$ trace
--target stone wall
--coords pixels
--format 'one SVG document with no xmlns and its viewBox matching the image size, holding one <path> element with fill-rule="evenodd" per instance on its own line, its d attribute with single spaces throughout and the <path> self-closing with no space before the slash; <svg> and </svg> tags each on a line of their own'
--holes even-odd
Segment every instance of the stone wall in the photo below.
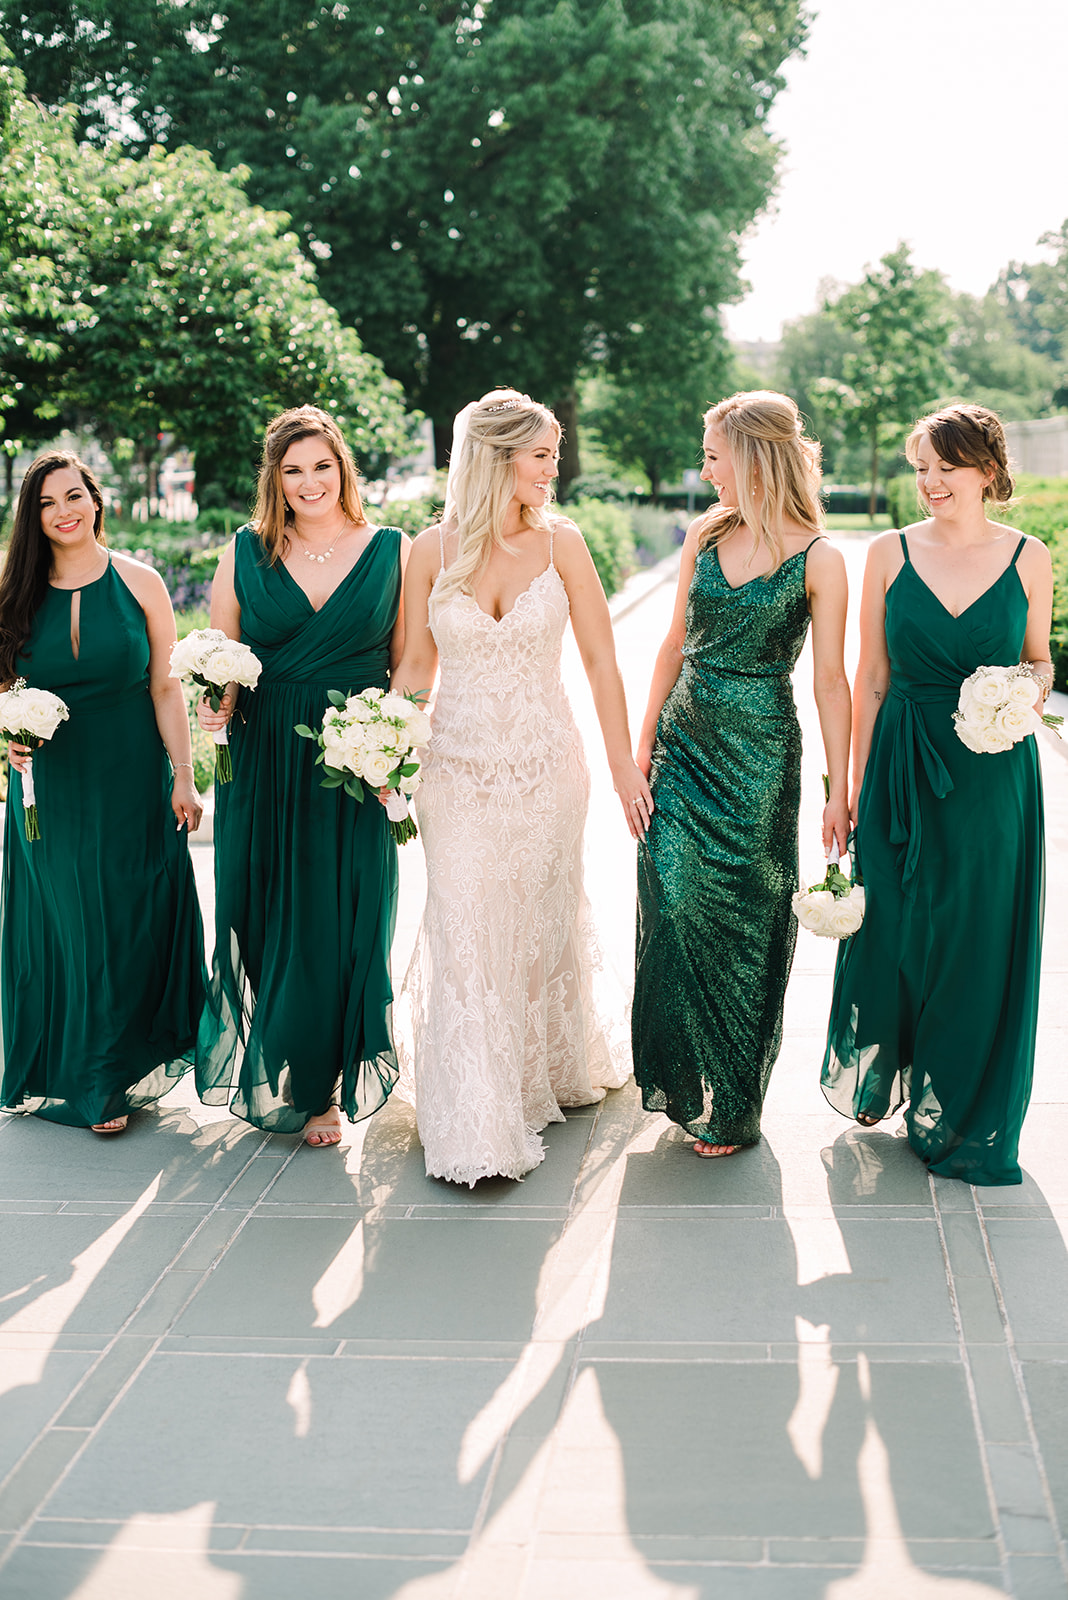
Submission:
<svg viewBox="0 0 1068 1600">
<path fill-rule="evenodd" d="M 1068 415 L 1029 421 L 1007 421 L 1005 427 L 1012 462 L 1019 471 L 1040 476 L 1068 476 Z"/>
</svg>

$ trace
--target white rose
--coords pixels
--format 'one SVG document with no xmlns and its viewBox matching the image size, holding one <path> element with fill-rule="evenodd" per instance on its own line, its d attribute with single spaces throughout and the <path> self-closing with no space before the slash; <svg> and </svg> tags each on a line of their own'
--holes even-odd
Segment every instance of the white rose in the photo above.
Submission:
<svg viewBox="0 0 1068 1600">
<path fill-rule="evenodd" d="M 1009 703 L 996 712 L 993 723 L 995 728 L 1014 743 L 1037 731 L 1042 722 L 1039 716 L 1027 705 Z"/>
<path fill-rule="evenodd" d="M 992 721 L 988 726 L 972 728 L 972 741 L 964 741 L 978 753 L 999 753 L 1012 748 L 1013 740 L 999 731 Z"/>
<path fill-rule="evenodd" d="M 49 691 L 28 687 L 18 691 L 16 695 L 18 721 L 16 725 L 18 731 L 24 731 L 44 740 L 51 738 L 60 722 L 67 719 L 69 715 L 68 708 L 60 698 Z"/>
<path fill-rule="evenodd" d="M 255 687 L 262 666 L 247 647 L 236 641 L 230 640 L 214 647 L 201 659 L 197 671 L 213 687 L 224 687 L 231 681 L 250 687 Z"/>
<path fill-rule="evenodd" d="M 410 747 L 424 746 L 430 739 L 432 732 L 432 728 L 429 716 L 422 709 L 412 708 L 407 718 L 406 729 Z"/>
<path fill-rule="evenodd" d="M 379 709 L 382 716 L 389 719 L 396 718 L 403 722 L 406 718 L 410 703 L 405 697 L 399 694 L 390 692 L 385 694 L 379 702 Z"/>
<path fill-rule="evenodd" d="M 1008 702 L 1012 705 L 1033 708 L 1039 689 L 1039 685 L 1029 671 L 1025 671 L 1014 677 L 1009 687 Z"/>
<path fill-rule="evenodd" d="M 848 937 L 857 931 L 861 925 L 864 915 L 864 889 L 856 885 L 848 895 L 836 900 L 828 918 L 828 932 L 839 939 Z"/>
<path fill-rule="evenodd" d="M 966 747 L 976 753 L 985 753 L 985 747 L 980 741 L 981 727 L 972 721 L 959 716 L 955 717 L 955 730 L 958 737 Z"/>
<path fill-rule="evenodd" d="M 362 691 L 360 697 L 369 703 L 380 701 L 384 698 L 386 692 L 380 688 L 372 686 Z"/>
<path fill-rule="evenodd" d="M 321 737 L 323 746 L 326 750 L 338 750 L 343 748 L 348 741 L 350 731 L 347 722 L 335 712 L 327 712 L 324 717 Z"/>
<path fill-rule="evenodd" d="M 325 746 L 323 756 L 323 766 L 335 771 L 346 772 L 353 770 L 350 752 L 344 743 L 335 745 Z"/>
<path fill-rule="evenodd" d="M 397 764 L 396 758 L 387 755 L 381 752 L 367 752 L 363 757 L 360 774 L 372 787 L 379 788 L 384 784 Z"/>
<path fill-rule="evenodd" d="M 1005 700 L 1007 687 L 1006 677 L 1007 669 L 999 667 L 987 667 L 978 669 L 971 677 L 973 699 L 982 704 L 998 707 Z"/>
<path fill-rule="evenodd" d="M 422 775 L 421 770 L 417 770 L 414 774 L 401 778 L 398 786 L 403 793 L 409 796 L 414 795 L 422 781 Z"/>
<path fill-rule="evenodd" d="M 377 716 L 377 708 L 360 695 L 349 696 L 346 702 L 346 713 L 353 720 L 364 723 L 374 720 Z"/>
<path fill-rule="evenodd" d="M 792 897 L 792 905 L 801 925 L 816 934 L 825 935 L 828 930 L 829 917 L 835 902 L 833 894 L 828 890 L 809 891 L 803 888 Z"/>
</svg>

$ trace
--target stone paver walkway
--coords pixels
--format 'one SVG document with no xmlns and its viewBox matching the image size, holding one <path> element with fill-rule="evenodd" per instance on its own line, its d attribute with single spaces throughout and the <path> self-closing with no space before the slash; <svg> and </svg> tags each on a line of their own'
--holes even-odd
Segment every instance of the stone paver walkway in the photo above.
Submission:
<svg viewBox="0 0 1068 1600">
<path fill-rule="evenodd" d="M 725 1162 L 699 1162 L 667 1121 L 642 1114 L 632 1087 L 548 1130 L 548 1160 L 522 1184 L 483 1183 L 472 1193 L 425 1179 L 410 1108 L 396 1100 L 331 1152 L 265 1136 L 197 1103 L 185 1084 L 114 1143 L 26 1118 L 0 1125 L 0 1199 L 5 1215 L 0 1292 L 0 1598 L 9 1600 L 673 1600 L 1066 1600 L 1068 1491 L 1068 747 L 1042 738 L 1051 852 L 1041 1038 L 1021 1189 L 980 1191 L 927 1177 L 893 1123 L 864 1132 L 827 1109 L 817 1085 L 833 947 L 802 932 L 761 1146 Z M 592 729 L 588 738 L 596 782 L 588 881 L 605 937 L 607 978 L 626 988 L 633 926 L 633 858 Z M 669 583 L 620 618 L 617 636 L 635 722 L 673 599 Z M 802 866 L 818 870 L 819 745 L 804 659 L 796 683 L 806 738 Z M 422 864 L 416 846 L 405 853 L 398 973 L 417 926 Z M 590 730 L 590 704 L 572 651 L 567 666 L 581 720 Z M 856 593 L 864 545 L 843 540 Z M 209 888 L 210 851 L 196 847 L 198 878 Z"/>
</svg>

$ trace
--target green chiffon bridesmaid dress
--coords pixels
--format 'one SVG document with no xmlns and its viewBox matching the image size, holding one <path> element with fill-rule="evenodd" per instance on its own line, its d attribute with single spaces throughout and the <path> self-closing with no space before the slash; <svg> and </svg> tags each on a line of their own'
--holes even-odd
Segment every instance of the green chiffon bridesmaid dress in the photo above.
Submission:
<svg viewBox="0 0 1068 1600">
<path fill-rule="evenodd" d="M 717 1145 L 749 1145 L 759 1140 L 762 1105 L 781 1042 L 783 1005 L 797 935 L 790 899 L 797 888 L 801 737 L 790 679 L 810 625 L 804 575 L 806 550 L 786 559 L 774 573 L 732 589 L 724 578 L 715 547 L 699 550 L 688 598 L 683 668 L 660 713 L 650 780 L 656 807 L 638 857 L 638 937 L 632 1028 L 634 1069 L 646 1110 L 662 1112 L 699 1139 Z"/>
<path fill-rule="evenodd" d="M 241 691 L 230 733 L 234 781 L 216 787 L 216 946 L 208 999 L 197 1048 L 197 1089 L 206 1104 L 229 1104 L 234 1114 L 266 1130 L 292 1134 L 327 1108 L 334 1093 L 350 1119 L 365 1117 L 384 1104 L 399 1071 L 392 1039 L 389 952 L 395 920 L 398 877 L 396 851 L 383 807 L 371 795 L 359 804 L 341 789 L 323 789 L 316 745 L 294 733 L 296 723 L 319 728 L 331 688 L 346 693 L 389 684 L 389 649 L 400 593 L 400 531 L 379 527 L 355 566 L 317 612 L 283 564 L 270 565 L 257 533 L 248 525 L 235 538 L 235 588 L 241 611 L 241 636 L 264 664 L 256 691 Z"/>
<path fill-rule="evenodd" d="M 148 688 L 149 648 L 144 612 L 110 562 L 102 577 L 76 591 L 48 588 L 17 669 L 30 685 L 56 692 L 69 706 L 69 718 L 32 758 L 41 840 L 26 841 L 20 775 L 12 769 L 5 821 L 0 956 L 4 1060 L 0 1104 L 78 1127 L 101 1123 L 157 1099 L 190 1067 L 205 988 L 204 938 L 186 836 L 177 830 L 170 804 L 171 774 Z M 77 656 L 72 643 L 72 598 L 80 593 Z"/>
<path fill-rule="evenodd" d="M 904 565 L 887 592 L 885 626 L 891 669 L 890 690 L 876 720 L 858 808 L 856 856 L 866 889 L 865 923 L 839 950 L 822 1081 L 827 1100 L 846 1116 L 883 1117 L 907 1100 L 906 1127 L 911 1146 L 934 1173 L 980 1185 L 1019 1184 L 1018 1141 L 1031 1087 L 1036 1032 L 1043 903 L 1043 808 L 1038 753 L 1033 735 L 997 754 L 976 754 L 957 738 L 953 718 L 962 681 L 979 666 L 1017 664 L 1025 635 L 1028 601 L 1016 569 L 1023 538 L 1001 577 L 955 618 L 915 572 L 903 533 Z"/>
</svg>

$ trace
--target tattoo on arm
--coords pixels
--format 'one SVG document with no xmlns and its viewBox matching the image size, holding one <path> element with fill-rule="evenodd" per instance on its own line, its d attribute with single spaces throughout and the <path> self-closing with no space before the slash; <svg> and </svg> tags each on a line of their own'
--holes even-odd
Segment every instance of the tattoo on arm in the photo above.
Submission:
<svg viewBox="0 0 1068 1600">
<path fill-rule="evenodd" d="M 873 691 L 875 700 L 880 703 L 883 697 L 882 691 L 877 690 Z"/>
</svg>

